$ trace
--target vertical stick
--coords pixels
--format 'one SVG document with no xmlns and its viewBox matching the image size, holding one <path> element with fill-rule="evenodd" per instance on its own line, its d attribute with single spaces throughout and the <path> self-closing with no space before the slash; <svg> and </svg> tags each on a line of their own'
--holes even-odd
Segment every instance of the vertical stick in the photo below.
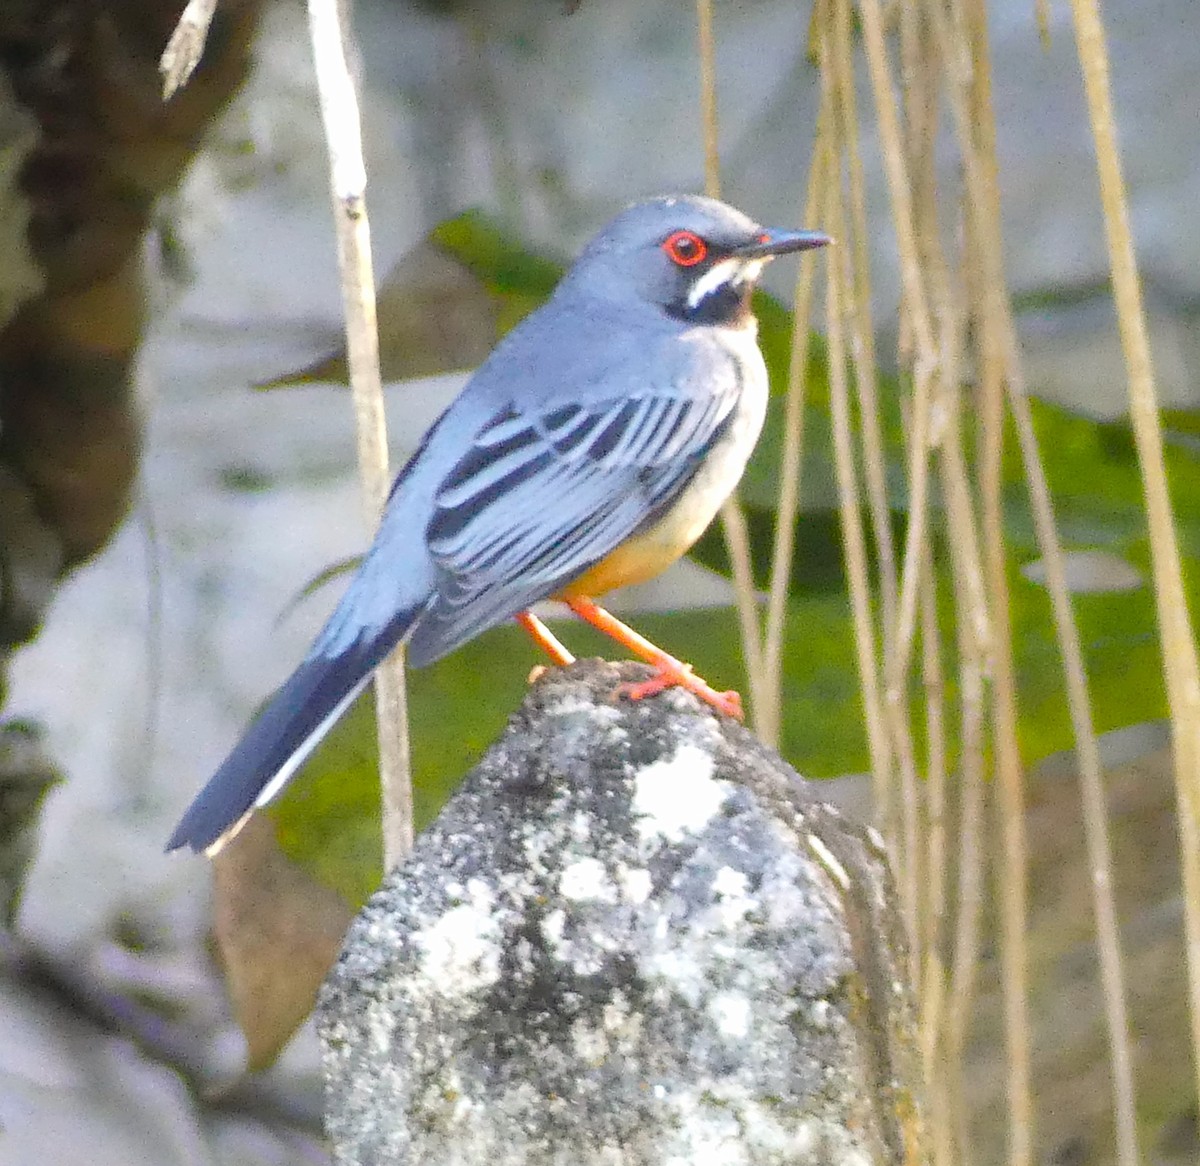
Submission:
<svg viewBox="0 0 1200 1166">
<path fill-rule="evenodd" d="M 737 608 L 748 680 L 751 722 L 757 724 L 760 709 L 765 704 L 762 642 L 758 621 L 748 528 L 744 514 L 735 494 L 725 502 L 720 513 L 733 573 Z M 712 0 L 697 0 L 698 50 L 700 62 L 701 104 L 705 159 L 705 192 L 711 197 L 720 198 L 720 181 L 714 33 Z"/>
<path fill-rule="evenodd" d="M 880 676 L 875 630 L 871 612 L 869 571 L 850 418 L 846 336 L 843 320 L 853 287 L 846 265 L 847 252 L 841 248 L 826 265 L 826 326 L 830 399 L 830 414 L 844 554 L 869 751 L 873 773 L 884 773 L 884 783 L 889 783 L 890 763 L 885 717 L 879 685 Z M 831 148 L 826 167 L 826 221 L 835 238 L 844 238 L 841 159 Z M 832 75 L 827 72 L 828 83 L 832 84 Z"/>
<path fill-rule="evenodd" d="M 1180 558 L 1166 478 L 1157 396 L 1129 222 L 1127 197 L 1116 140 L 1105 33 L 1096 0 L 1072 0 L 1078 52 L 1094 139 L 1116 309 L 1129 386 L 1131 420 L 1145 492 L 1157 608 L 1172 722 L 1178 823 L 1183 871 L 1185 928 L 1194 1062 L 1200 1089 L 1200 679 L 1195 640 L 1183 592 Z"/>
<path fill-rule="evenodd" d="M 763 703 L 755 708 L 755 728 L 764 742 L 778 748 L 781 729 L 783 672 L 783 651 L 789 590 L 802 471 L 806 385 L 810 331 L 809 323 L 815 277 L 815 256 L 810 253 L 800 255 L 794 297 L 787 392 L 784 411 L 779 486 L 764 637 Z M 824 87 L 810 164 L 808 189 L 802 223 L 816 222 L 818 214 L 818 198 L 829 152 L 827 146 L 831 120 L 827 91 Z"/>
<path fill-rule="evenodd" d="M 705 192 L 711 197 L 720 198 L 720 173 L 716 84 L 715 47 L 712 0 L 697 0 L 696 4 L 701 91 L 701 113 L 704 143 L 705 167 Z"/>
<path fill-rule="evenodd" d="M 389 483 L 388 453 L 379 361 L 373 273 L 365 195 L 366 173 L 363 159 L 357 93 L 348 62 L 351 31 L 343 22 L 343 5 L 337 0 L 308 0 L 312 44 L 330 160 L 331 185 L 346 326 L 348 362 L 356 419 L 358 454 L 365 506 L 370 523 L 374 526 L 385 502 Z M 409 747 L 402 650 L 398 648 L 376 673 L 376 701 L 382 793 L 382 819 L 385 870 L 393 868 L 411 849 L 413 834 Z"/>
</svg>

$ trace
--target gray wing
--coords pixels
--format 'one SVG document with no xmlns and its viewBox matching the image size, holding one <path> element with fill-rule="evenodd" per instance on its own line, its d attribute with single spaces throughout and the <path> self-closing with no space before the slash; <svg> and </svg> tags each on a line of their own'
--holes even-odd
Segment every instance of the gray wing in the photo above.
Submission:
<svg viewBox="0 0 1200 1166">
<path fill-rule="evenodd" d="M 435 494 L 433 516 L 427 528 L 427 546 L 438 573 L 434 600 L 420 618 L 408 645 L 415 666 L 433 661 L 469 639 L 553 593 L 607 555 L 634 532 L 655 519 L 684 488 L 733 417 L 740 387 L 735 377 L 722 377 L 722 391 L 693 397 L 658 393 L 552 406 L 537 414 L 510 408 L 494 417 L 476 436 L 468 452 L 451 469 Z"/>
</svg>

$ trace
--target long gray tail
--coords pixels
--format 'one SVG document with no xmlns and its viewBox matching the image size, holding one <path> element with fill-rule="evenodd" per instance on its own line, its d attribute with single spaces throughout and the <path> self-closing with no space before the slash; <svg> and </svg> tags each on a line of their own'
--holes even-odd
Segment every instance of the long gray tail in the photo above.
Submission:
<svg viewBox="0 0 1200 1166">
<path fill-rule="evenodd" d="M 353 585 L 304 660 L 276 694 L 189 807 L 166 845 L 169 851 L 185 846 L 214 853 L 254 807 L 264 805 L 276 796 L 372 676 L 373 670 L 408 631 L 420 608 L 395 613 L 384 625 L 365 626 L 353 618 L 357 588 Z"/>
</svg>

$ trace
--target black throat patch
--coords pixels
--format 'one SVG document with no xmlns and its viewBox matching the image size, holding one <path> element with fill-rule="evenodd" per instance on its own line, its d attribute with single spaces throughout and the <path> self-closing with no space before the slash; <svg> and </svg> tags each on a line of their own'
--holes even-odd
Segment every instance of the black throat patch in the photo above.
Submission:
<svg viewBox="0 0 1200 1166">
<path fill-rule="evenodd" d="M 754 285 L 748 280 L 735 280 L 718 284 L 693 306 L 688 302 L 687 295 L 690 288 L 685 289 L 682 295 L 666 305 L 666 312 L 674 318 L 690 324 L 733 326 L 744 324 L 751 314 L 750 303 Z"/>
</svg>

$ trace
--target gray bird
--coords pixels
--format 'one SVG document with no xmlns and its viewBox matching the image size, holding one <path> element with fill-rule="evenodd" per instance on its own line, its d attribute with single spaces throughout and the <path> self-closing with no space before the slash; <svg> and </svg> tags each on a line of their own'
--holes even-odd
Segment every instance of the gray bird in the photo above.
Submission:
<svg viewBox="0 0 1200 1166">
<path fill-rule="evenodd" d="M 652 199 L 624 210 L 589 243 L 548 300 L 502 340 L 427 434 L 393 485 L 372 548 L 308 654 L 187 810 L 167 845 L 216 852 L 253 810 L 274 798 L 397 643 L 404 640 L 411 665 L 430 664 L 490 627 L 516 617 L 560 664 L 573 658 L 527 609 L 554 596 L 657 667 L 653 679 L 624 689 L 634 700 L 671 685 L 685 686 L 726 714 L 741 715 L 737 694 L 715 692 L 683 665 L 608 615 L 590 597 L 658 574 L 693 545 L 738 483 L 763 424 L 769 387 L 749 298 L 766 263 L 780 254 L 823 246 L 830 241 L 823 233 L 764 229 L 739 211 L 712 199 L 684 196 Z"/>
</svg>

